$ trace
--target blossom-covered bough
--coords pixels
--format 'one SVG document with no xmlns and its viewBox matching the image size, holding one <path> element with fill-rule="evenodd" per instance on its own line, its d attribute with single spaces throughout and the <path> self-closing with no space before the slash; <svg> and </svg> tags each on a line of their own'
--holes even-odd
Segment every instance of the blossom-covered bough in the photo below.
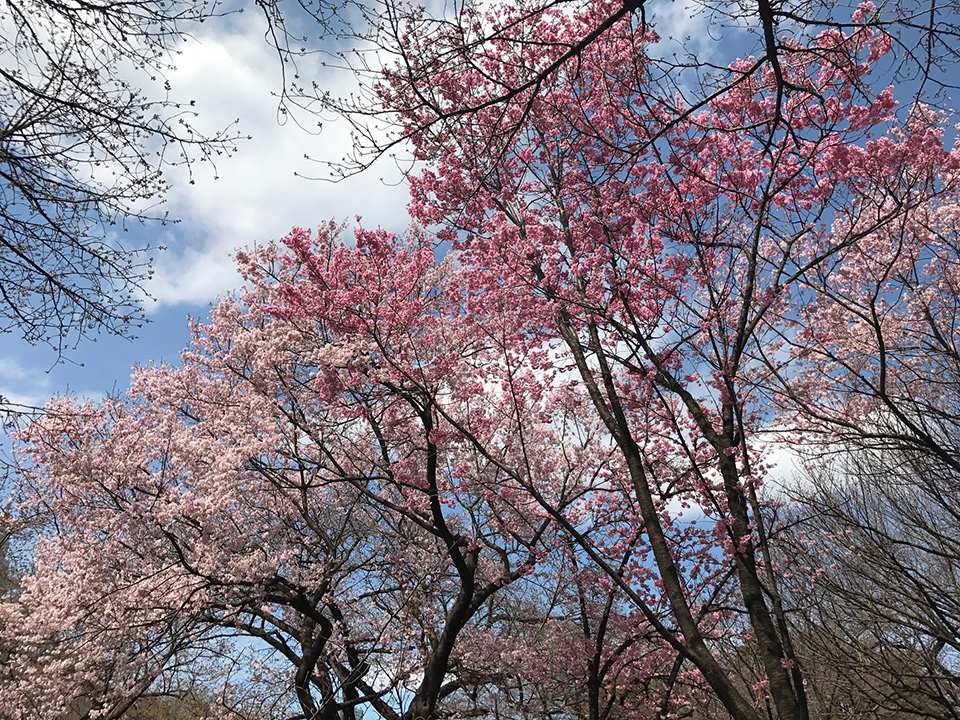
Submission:
<svg viewBox="0 0 960 720">
<path fill-rule="evenodd" d="M 499 112 L 504 132 L 518 133 L 532 101 L 557 73 L 579 72 L 581 55 L 596 43 L 604 43 L 610 29 L 630 23 L 637 32 L 662 31 L 665 41 L 645 58 L 644 95 L 666 108 L 675 121 L 685 120 L 748 78 L 766 76 L 766 85 L 780 106 L 791 95 L 809 90 L 790 76 L 789 66 L 804 49 L 817 61 L 817 37 L 836 33 L 856 35 L 863 31 L 882 33 L 892 50 L 882 61 L 883 72 L 901 84 L 901 97 L 947 109 L 956 81 L 960 28 L 957 0 L 911 1 L 860 6 L 859 0 L 737 3 L 691 0 L 681 4 L 647 0 L 596 3 L 579 0 L 527 0 L 515 4 L 455 2 L 438 7 L 386 0 L 369 4 L 360 2 L 353 10 L 368 23 L 341 28 L 354 43 L 352 50 L 338 52 L 328 65 L 352 72 L 360 82 L 357 89 L 345 97 L 295 80 L 288 95 L 305 108 L 318 106 L 353 124 L 353 147 L 342 157 L 321 159 L 336 177 L 361 171 L 386 154 L 408 160 L 406 142 L 417 134 L 457 135 L 463 119 L 478 113 Z M 512 73 L 490 76 L 495 85 L 482 95 L 464 96 L 455 104 L 432 84 L 431 78 L 486 74 L 489 57 L 505 47 L 524 60 Z M 380 101 L 381 66 L 392 60 L 396 77 L 412 91 L 406 102 L 420 111 L 415 122 L 409 116 L 402 121 Z M 567 33 L 549 38 L 549 53 L 545 54 L 543 40 L 529 28 L 589 16 L 590 22 L 572 22 Z M 870 96 L 870 85 L 854 82 L 850 88 L 863 98 Z M 734 59 L 750 56 L 735 75 L 727 72 Z"/>
<path fill-rule="evenodd" d="M 910 373 L 931 376 L 927 356 L 906 357 L 914 330 L 948 348 L 954 309 L 936 295 L 956 265 L 952 226 L 960 152 L 945 145 L 941 118 L 918 107 L 898 118 L 893 87 L 867 92 L 870 70 L 890 50 L 891 38 L 860 23 L 876 8 L 860 6 L 850 34 L 831 27 L 807 43 L 783 41 L 776 68 L 746 58 L 729 68 L 717 93 L 694 110 L 645 93 L 651 30 L 627 17 L 605 26 L 615 4 L 597 1 L 579 13 L 490 10 L 503 29 L 452 74 L 430 54 L 464 50 L 455 24 L 426 44 L 415 15 L 402 27 L 424 72 L 387 67 L 377 88 L 383 109 L 400 118 L 426 167 L 410 180 L 415 225 L 405 236 L 357 229 L 352 246 L 341 243 L 335 223 L 236 255 L 248 289 L 219 303 L 178 366 L 139 368 L 127 395 L 94 406 L 61 399 L 22 434 L 20 509 L 46 522 L 20 602 L 2 606 L 6 645 L 0 706 L 12 719 L 92 711 L 91 717 L 119 717 L 140 695 L 175 685 L 176 673 L 205 666 L 211 716 L 353 719 L 370 712 L 391 720 L 463 715 L 664 718 L 717 711 L 742 720 L 814 718 L 827 703 L 792 619 L 803 563 L 776 553 L 779 509 L 763 497 L 769 427 L 792 427 L 802 439 L 832 442 L 839 427 L 861 433 L 877 412 L 896 414 L 891 392 L 919 397 Z M 597 32 L 572 63 L 554 66 L 573 40 Z M 505 104 L 501 93 L 546 68 L 542 78 Z M 454 125 L 432 122 L 439 111 L 457 119 Z M 906 409 L 898 428 L 919 415 Z"/>
</svg>

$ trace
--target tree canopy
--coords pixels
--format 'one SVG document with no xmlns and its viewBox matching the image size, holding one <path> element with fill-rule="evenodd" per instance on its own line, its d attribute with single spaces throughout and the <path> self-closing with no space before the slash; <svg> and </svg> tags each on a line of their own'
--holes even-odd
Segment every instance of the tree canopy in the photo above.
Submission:
<svg viewBox="0 0 960 720">
<path fill-rule="evenodd" d="M 898 108 L 896 89 L 871 75 L 898 46 L 870 2 L 811 36 L 802 31 L 716 72 L 716 90 L 692 104 L 657 93 L 656 33 L 630 7 L 602 1 L 579 6 L 464 8 L 455 22 L 439 26 L 412 10 L 391 18 L 404 52 L 370 87 L 425 165 L 411 175 L 411 228 L 404 234 L 358 228 L 349 243 L 335 221 L 235 255 L 247 287 L 217 304 L 207 324 L 196 323 L 180 364 L 139 368 L 127 393 L 96 404 L 60 398 L 19 434 L 18 513 L 36 526 L 35 562 L 16 601 L 1 606 L 0 710 L 9 718 L 115 718 L 149 709 L 153 696 L 202 697 L 206 717 L 412 720 L 448 717 L 803 719 L 834 716 L 956 717 L 954 501 L 947 498 L 927 512 L 897 514 L 901 499 L 931 495 L 955 470 L 957 216 L 960 151 L 948 138 L 948 116 L 923 103 Z M 796 501 L 771 486 L 771 441 L 855 460 L 854 481 Z M 869 480 L 889 472 L 876 454 L 895 449 L 906 490 Z M 922 608 L 905 608 L 893 583 L 907 579 Z M 934 566 L 949 577 L 941 583 L 918 582 Z M 890 592 L 874 607 L 866 599 L 880 586 Z M 865 567 L 849 584 L 839 566 Z M 851 679 L 851 657 L 870 671 Z"/>
</svg>

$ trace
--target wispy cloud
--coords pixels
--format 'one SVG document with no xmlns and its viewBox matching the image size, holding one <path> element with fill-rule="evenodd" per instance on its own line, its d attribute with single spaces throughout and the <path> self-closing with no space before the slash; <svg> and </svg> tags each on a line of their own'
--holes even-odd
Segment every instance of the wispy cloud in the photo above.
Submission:
<svg viewBox="0 0 960 720">
<path fill-rule="evenodd" d="M 18 360 L 9 356 L 0 357 L 0 395 L 3 399 L 5 405 L 36 407 L 42 406 L 48 401 L 52 393 L 52 385 L 49 375 L 42 369 L 29 366 Z"/>
</svg>

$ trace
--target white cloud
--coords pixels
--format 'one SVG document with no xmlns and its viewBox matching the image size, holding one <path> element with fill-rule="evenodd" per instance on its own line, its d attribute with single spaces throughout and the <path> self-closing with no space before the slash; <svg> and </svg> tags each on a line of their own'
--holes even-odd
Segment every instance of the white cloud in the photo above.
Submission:
<svg viewBox="0 0 960 720">
<path fill-rule="evenodd" d="M 805 473 L 804 468 L 804 458 L 798 451 L 786 438 L 776 436 L 772 439 L 768 439 L 769 444 L 765 458 L 766 462 L 771 466 L 766 478 L 767 482 L 778 490 L 794 486 Z"/>
<path fill-rule="evenodd" d="M 702 61 L 714 61 L 722 30 L 709 9 L 699 0 L 683 0 L 679 2 L 658 3 L 648 9 L 647 19 L 661 39 L 659 43 L 646 49 L 652 56 L 663 58 L 673 58 L 675 54 L 680 57 L 688 53 L 696 56 Z"/>
<path fill-rule="evenodd" d="M 324 176 L 323 167 L 305 158 L 340 159 L 350 150 L 349 129 L 344 122 L 324 123 L 322 133 L 312 134 L 278 113 L 278 96 L 282 84 L 280 59 L 263 39 L 262 29 L 251 12 L 246 20 L 234 22 L 229 30 L 203 35 L 184 44 L 176 62 L 178 70 L 170 76 L 174 97 L 185 102 L 195 100 L 199 127 L 209 133 L 239 120 L 238 129 L 253 139 L 240 142 L 236 155 L 218 160 L 216 172 L 205 163 L 196 163 L 191 184 L 185 167 L 167 172 L 172 185 L 167 207 L 172 217 L 181 219 L 158 240 L 170 249 L 156 258 L 156 275 L 148 290 L 163 304 L 206 302 L 240 284 L 230 256 L 235 248 L 282 237 L 294 226 L 313 227 L 330 218 L 353 220 L 353 215 L 362 215 L 365 227 L 379 226 L 398 231 L 405 229 L 407 192 L 399 172 L 391 167 L 375 168 L 340 183 L 304 179 L 295 175 Z M 302 75 L 319 78 L 335 95 L 348 90 L 349 78 L 324 69 L 318 57 L 300 60 Z M 316 128 L 318 118 L 304 113 L 297 119 Z M 391 186 L 379 179 L 385 174 Z"/>
<path fill-rule="evenodd" d="M 49 375 L 41 369 L 28 366 L 9 356 L 0 358 L 0 396 L 3 400 L 4 405 L 35 407 L 40 407 L 48 401 L 52 393 L 52 385 Z"/>
</svg>

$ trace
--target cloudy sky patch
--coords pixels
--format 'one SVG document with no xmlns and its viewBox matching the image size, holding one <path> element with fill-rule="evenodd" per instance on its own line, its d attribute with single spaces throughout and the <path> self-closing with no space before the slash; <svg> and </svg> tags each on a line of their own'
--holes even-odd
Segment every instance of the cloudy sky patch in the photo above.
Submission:
<svg viewBox="0 0 960 720">
<path fill-rule="evenodd" d="M 199 128 L 208 133 L 232 126 L 249 139 L 240 141 L 233 156 L 219 159 L 215 168 L 196 162 L 192 168 L 176 167 L 166 173 L 171 185 L 166 210 L 181 222 L 158 233 L 158 242 L 169 249 L 158 256 L 150 293 L 163 305 L 206 303 L 240 284 L 230 256 L 236 248 L 275 240 L 287 234 L 292 227 L 314 227 L 330 218 L 351 220 L 361 214 L 365 226 L 401 231 L 407 226 L 405 207 L 407 196 L 401 173 L 385 160 L 361 174 L 336 183 L 308 178 L 329 175 L 316 159 L 338 160 L 351 150 L 349 124 L 316 117 L 302 110 L 290 118 L 279 110 L 282 81 L 280 59 L 263 39 L 262 19 L 250 13 L 229 22 L 230 31 L 213 31 L 185 44 L 170 79 L 177 100 L 195 103 Z M 337 95 L 350 92 L 352 80 L 344 73 L 336 73 L 321 66 L 322 55 L 298 59 L 300 73 Z"/>
</svg>

